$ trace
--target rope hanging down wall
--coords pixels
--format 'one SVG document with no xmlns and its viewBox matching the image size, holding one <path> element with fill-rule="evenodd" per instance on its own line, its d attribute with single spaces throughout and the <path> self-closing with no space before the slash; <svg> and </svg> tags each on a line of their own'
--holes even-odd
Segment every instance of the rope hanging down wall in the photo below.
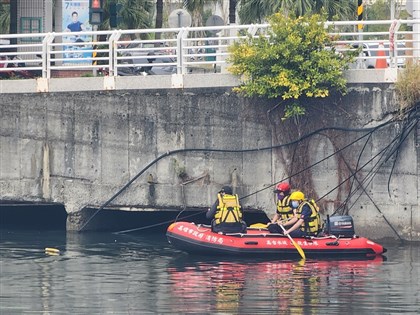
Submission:
<svg viewBox="0 0 420 315">
<path fill-rule="evenodd" d="M 180 149 L 166 152 L 155 159 L 147 165 L 115 194 L 95 211 L 85 223 L 80 227 L 79 232 L 83 230 L 94 217 L 120 195 L 148 169 L 162 159 L 176 154 L 192 152 L 213 153 L 246 153 L 270 150 L 284 147 L 296 144 L 312 136 L 319 134 L 324 131 L 331 130 L 347 132 L 362 132 L 365 134 L 336 151 L 332 154 L 313 164 L 275 183 L 264 188 L 242 197 L 241 199 L 247 198 L 253 195 L 275 186 L 279 182 L 289 179 L 298 174 L 307 170 L 341 152 L 352 145 L 366 137 L 370 138 L 373 133 L 383 128 L 392 124 L 401 123 L 401 118 L 397 117 L 384 123 L 372 128 L 362 128 L 358 129 L 334 127 L 326 128 L 322 128 L 305 135 L 298 139 L 288 143 L 261 148 L 237 150 L 193 148 Z M 375 166 L 361 183 L 365 184 L 368 176 L 372 182 L 374 176 L 378 171 L 381 166 L 393 156 L 398 157 L 398 153 L 401 146 L 409 134 L 414 128 L 418 122 L 419 118 L 418 108 L 416 107 L 405 113 L 404 126 L 399 134 L 383 149 L 376 155 L 359 168 L 358 166 L 349 177 L 345 179 L 335 187 L 323 196 L 318 199 L 317 201 L 323 198 L 335 190 L 345 182 L 352 179 L 364 168 L 375 159 L 381 155 L 380 161 L 375 164 Z M 357 191 L 364 190 L 363 186 L 359 184 L 359 187 L 352 191 L 343 203 L 347 203 L 351 196 L 353 196 Z M 363 150 L 359 155 L 359 161 L 362 154 Z"/>
</svg>

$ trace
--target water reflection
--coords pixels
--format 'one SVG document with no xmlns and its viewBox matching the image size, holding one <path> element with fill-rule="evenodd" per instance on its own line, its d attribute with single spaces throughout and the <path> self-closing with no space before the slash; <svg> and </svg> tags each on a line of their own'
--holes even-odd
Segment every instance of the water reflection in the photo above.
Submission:
<svg viewBox="0 0 420 315">
<path fill-rule="evenodd" d="M 304 261 L 288 260 L 222 259 L 218 257 L 191 256 L 174 249 L 161 234 L 145 236 L 116 235 L 109 233 L 74 233 L 26 231 L 6 231 L 0 229 L 0 314 L 20 314 L 29 312 L 43 314 L 69 313 L 78 314 L 217 314 L 312 314 L 365 313 L 384 314 L 397 313 L 401 310 L 415 315 L 419 310 L 420 300 L 419 292 L 420 260 L 419 247 L 414 245 L 385 244 L 388 249 L 386 261 L 379 257 L 372 260 L 309 260 Z M 55 256 L 45 254 L 45 247 L 58 248 L 61 254 Z"/>
<path fill-rule="evenodd" d="M 335 292 L 345 287 L 350 289 L 349 294 L 361 287 L 369 280 L 365 277 L 381 267 L 384 260 L 382 256 L 369 260 L 329 260 L 289 261 L 210 261 L 192 260 L 192 256 L 186 256 L 172 261 L 168 269 L 172 287 L 171 292 L 174 300 L 178 300 L 183 307 L 180 311 L 184 313 L 191 313 L 200 312 L 203 306 L 199 303 L 193 303 L 197 300 L 201 301 L 210 296 L 214 297 L 214 301 L 209 299 L 210 311 L 232 314 L 245 313 L 251 309 L 257 309 L 263 312 L 275 311 L 282 314 L 289 312 L 295 314 L 302 314 L 311 309 L 315 310 L 324 304 L 336 305 L 336 311 L 346 311 L 346 302 L 342 308 L 339 301 L 331 303 L 330 297 L 335 296 Z M 351 294 L 346 295 L 339 298 L 351 299 Z"/>
</svg>

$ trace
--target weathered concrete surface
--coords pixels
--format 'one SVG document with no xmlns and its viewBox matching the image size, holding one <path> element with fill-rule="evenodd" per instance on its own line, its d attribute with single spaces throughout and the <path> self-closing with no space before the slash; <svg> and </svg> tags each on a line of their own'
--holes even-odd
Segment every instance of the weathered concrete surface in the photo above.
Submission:
<svg viewBox="0 0 420 315">
<path fill-rule="evenodd" d="M 0 80 L 0 94 L 27 93 L 50 92 L 65 92 L 123 90 L 151 89 L 194 88 L 225 87 L 237 86 L 241 82 L 237 77 L 230 74 L 213 74 L 209 73 L 205 74 L 197 74 L 184 75 L 176 74 L 171 75 L 147 76 L 86 77 L 68 78 L 43 78 L 23 80 Z M 344 72 L 348 83 L 395 83 L 398 77 L 398 73 L 401 69 L 388 68 L 386 69 L 366 69 L 360 70 L 354 69 Z"/>
<path fill-rule="evenodd" d="M 215 149 L 236 150 L 264 148 L 291 142 L 322 127 L 360 128 L 375 127 L 399 114 L 392 84 L 388 84 L 350 85 L 350 93 L 344 97 L 335 96 L 330 99 L 311 103 L 309 119 L 302 120 L 297 125 L 292 122 L 279 123 L 281 114 L 274 101 L 244 99 L 232 93 L 230 88 L 157 89 L 52 93 L 40 94 L 2 94 L 0 101 L 0 199 L 32 201 L 47 201 L 63 203 L 70 214 L 68 229 L 78 229 L 86 219 L 78 211 L 86 206 L 100 206 L 150 163 L 165 153 L 180 149 Z M 150 167 L 121 195 L 111 204 L 146 209 L 180 209 L 186 207 L 205 208 L 212 203 L 220 186 L 230 183 L 241 196 L 248 196 L 241 201 L 246 208 L 261 209 L 273 214 L 274 209 L 271 189 L 265 189 L 275 182 L 293 175 L 291 180 L 294 188 L 300 188 L 309 196 L 318 199 L 324 214 L 331 214 L 350 196 L 345 208 L 340 213 L 348 212 L 354 217 L 357 233 L 374 238 L 388 237 L 420 240 L 419 178 L 420 158 L 420 130 L 418 125 L 411 131 L 401 146 L 396 159 L 394 155 L 376 171 L 372 157 L 389 145 L 402 129 L 403 120 L 373 132 L 371 137 L 355 143 L 345 150 L 341 149 L 362 135 L 362 131 L 328 130 L 315 134 L 298 144 L 270 150 L 259 150 L 243 153 L 211 152 L 183 152 L 164 157 Z M 357 181 L 345 180 L 353 171 L 367 163 L 356 175 L 366 188 L 367 195 L 360 190 L 351 194 L 358 185 Z"/>
<path fill-rule="evenodd" d="M 67 92 L 92 91 L 125 90 L 165 89 L 192 88 L 227 87 L 234 86 L 239 84 L 239 79 L 235 76 L 227 74 L 222 74 L 195 74 L 181 75 L 177 74 L 169 75 L 161 75 L 157 76 L 153 75 L 145 76 L 89 77 L 63 78 L 44 78 L 21 80 L 0 80 L 0 94 L 28 93 Z M 356 73 L 351 75 L 349 74 L 351 78 L 356 80 L 360 76 Z M 383 76 L 372 74 L 379 80 L 386 80 Z"/>
</svg>

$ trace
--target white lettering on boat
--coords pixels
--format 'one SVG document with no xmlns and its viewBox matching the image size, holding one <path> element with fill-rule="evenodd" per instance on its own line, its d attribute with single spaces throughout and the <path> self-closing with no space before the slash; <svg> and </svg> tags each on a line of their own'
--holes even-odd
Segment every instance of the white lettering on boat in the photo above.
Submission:
<svg viewBox="0 0 420 315">
<path fill-rule="evenodd" d="M 207 235 L 205 239 L 205 240 L 209 242 L 223 244 L 223 238 L 221 237 L 213 236 L 211 235 Z"/>
<path fill-rule="evenodd" d="M 282 245 L 288 245 L 288 242 L 285 240 L 267 240 L 267 245 L 281 246 Z"/>
<path fill-rule="evenodd" d="M 205 240 L 212 243 L 216 243 L 223 244 L 224 241 L 222 237 L 211 235 L 206 235 L 205 234 L 187 226 L 181 225 L 178 228 L 178 230 L 186 234 L 192 235 L 194 237 L 199 239 L 203 239 L 205 235 L 205 239 Z"/>
<path fill-rule="evenodd" d="M 292 243 L 287 241 L 288 240 L 268 240 L 270 239 L 266 240 L 266 245 L 275 246 L 283 246 L 288 245 L 293 246 L 293 244 Z M 318 242 L 316 241 L 306 242 L 308 241 L 297 241 L 297 242 L 299 245 L 308 247 L 315 246 L 319 246 Z"/>
</svg>

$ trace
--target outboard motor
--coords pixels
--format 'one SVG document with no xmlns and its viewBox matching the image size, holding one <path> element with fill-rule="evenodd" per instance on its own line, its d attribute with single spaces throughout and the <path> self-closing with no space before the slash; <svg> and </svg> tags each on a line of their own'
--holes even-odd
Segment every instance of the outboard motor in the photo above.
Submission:
<svg viewBox="0 0 420 315">
<path fill-rule="evenodd" d="M 326 225 L 326 233 L 329 235 L 333 235 L 337 237 L 348 237 L 352 238 L 356 235 L 355 234 L 354 226 L 352 217 L 348 215 L 336 215 L 332 216 L 327 216 Z"/>
</svg>

